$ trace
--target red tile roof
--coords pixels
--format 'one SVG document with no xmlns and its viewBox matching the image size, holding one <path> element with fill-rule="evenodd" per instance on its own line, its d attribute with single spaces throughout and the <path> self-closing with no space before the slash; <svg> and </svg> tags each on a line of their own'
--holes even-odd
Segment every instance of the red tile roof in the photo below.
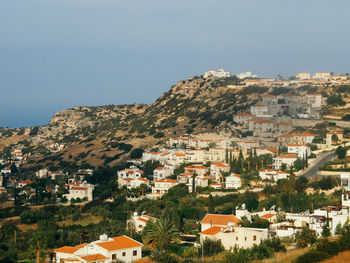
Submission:
<svg viewBox="0 0 350 263">
<path fill-rule="evenodd" d="M 214 226 L 227 226 L 228 223 L 232 222 L 236 224 L 237 225 L 240 221 L 238 218 L 233 215 L 212 214 L 211 214 L 207 214 L 203 219 L 201 222 L 203 225 L 203 223 L 207 224 L 211 224 Z"/>
<path fill-rule="evenodd" d="M 112 241 L 103 242 L 97 243 L 95 244 L 109 251 L 113 251 L 123 249 L 137 247 L 143 246 L 143 244 L 136 241 L 126 236 L 121 236 L 117 237 L 113 237 L 114 240 Z"/>
<path fill-rule="evenodd" d="M 221 231 L 221 227 L 215 226 L 212 227 L 207 229 L 201 232 L 200 233 L 200 234 L 209 235 L 215 235 Z"/>
<path fill-rule="evenodd" d="M 79 257 L 87 261 L 88 262 L 93 262 L 103 260 L 105 260 L 110 259 L 101 254 L 92 254 L 94 255 L 81 256 Z"/>
<path fill-rule="evenodd" d="M 261 217 L 261 218 L 268 219 L 276 215 L 274 214 L 268 213 L 262 216 Z"/>
</svg>

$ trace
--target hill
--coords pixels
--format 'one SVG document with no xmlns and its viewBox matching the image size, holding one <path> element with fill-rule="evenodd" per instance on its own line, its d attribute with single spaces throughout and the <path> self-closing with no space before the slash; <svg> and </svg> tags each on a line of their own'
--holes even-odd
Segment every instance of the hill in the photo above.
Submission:
<svg viewBox="0 0 350 263">
<path fill-rule="evenodd" d="M 113 105 L 92 107 L 83 106 L 65 110 L 56 113 L 48 124 L 43 126 L 0 130 L 0 151 L 9 152 L 11 146 L 18 145 L 22 148 L 22 152 L 28 154 L 29 158 L 25 165 L 28 168 L 37 168 L 47 166 L 54 170 L 64 167 L 69 168 L 86 167 L 104 165 L 113 165 L 127 158 L 132 150 L 136 148 L 148 148 L 158 144 L 172 136 L 181 135 L 185 133 L 197 134 L 207 132 L 224 132 L 236 135 L 240 132 L 232 128 L 232 116 L 237 113 L 248 111 L 250 106 L 256 103 L 264 93 L 288 92 L 295 93 L 306 93 L 310 91 L 305 87 L 297 89 L 285 88 L 272 88 L 251 86 L 245 87 L 239 86 L 240 80 L 234 76 L 226 78 L 206 78 L 196 77 L 186 80 L 179 81 L 163 94 L 152 104 Z M 65 143 L 65 148 L 57 152 L 49 151 L 50 143 Z M 315 93 L 315 87 L 309 90 Z"/>
</svg>

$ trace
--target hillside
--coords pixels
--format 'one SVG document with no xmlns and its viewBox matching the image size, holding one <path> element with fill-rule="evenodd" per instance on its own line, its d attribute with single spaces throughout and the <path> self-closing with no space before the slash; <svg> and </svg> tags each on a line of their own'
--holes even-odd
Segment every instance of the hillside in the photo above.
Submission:
<svg viewBox="0 0 350 263">
<path fill-rule="evenodd" d="M 56 113 L 48 124 L 43 126 L 17 129 L 0 129 L 0 150 L 9 151 L 9 147 L 20 144 L 23 153 L 28 153 L 29 157 L 26 166 L 31 168 L 48 165 L 52 169 L 63 167 L 75 168 L 81 166 L 113 165 L 128 157 L 131 150 L 135 148 L 143 148 L 152 147 L 158 143 L 172 136 L 187 133 L 196 134 L 206 132 L 224 132 L 237 135 L 237 131 L 231 128 L 232 116 L 237 113 L 248 111 L 250 106 L 256 103 L 262 94 L 268 92 L 275 92 L 275 88 L 257 87 L 253 86 L 247 87 L 237 86 L 240 82 L 236 77 L 222 78 L 224 79 L 195 77 L 188 80 L 180 81 L 163 94 L 152 104 L 148 105 L 136 104 L 130 105 L 87 107 L 76 107 Z M 53 143 L 65 143 L 65 148 L 58 152 L 49 152 L 48 147 Z M 281 88 L 281 92 L 306 93 L 307 89 L 298 89 Z M 311 92 L 316 92 L 314 87 Z"/>
</svg>

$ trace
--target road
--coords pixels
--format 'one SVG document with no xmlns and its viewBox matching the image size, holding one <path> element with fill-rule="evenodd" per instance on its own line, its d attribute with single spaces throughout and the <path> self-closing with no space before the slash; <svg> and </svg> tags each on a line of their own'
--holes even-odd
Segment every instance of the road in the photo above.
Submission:
<svg viewBox="0 0 350 263">
<path fill-rule="evenodd" d="M 298 176 L 313 177 L 320 176 L 319 174 L 318 176 L 319 168 L 322 166 L 328 161 L 332 160 L 335 156 L 335 152 L 332 152 L 323 154 L 318 158 L 317 158 L 316 162 L 312 163 L 306 170 L 298 174 Z"/>
</svg>

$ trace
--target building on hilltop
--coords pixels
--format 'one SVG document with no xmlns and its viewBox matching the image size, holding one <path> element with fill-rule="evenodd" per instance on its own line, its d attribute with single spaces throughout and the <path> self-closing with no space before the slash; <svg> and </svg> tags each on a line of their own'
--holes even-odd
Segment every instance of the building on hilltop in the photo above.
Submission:
<svg viewBox="0 0 350 263">
<path fill-rule="evenodd" d="M 311 75 L 310 72 L 299 72 L 296 76 L 297 79 L 300 80 L 309 80 L 311 79 Z"/>
<path fill-rule="evenodd" d="M 253 72 L 244 72 L 242 73 L 237 74 L 237 77 L 240 79 L 253 78 L 257 78 L 258 76 L 251 73 Z"/>
<path fill-rule="evenodd" d="M 207 72 L 203 74 L 203 78 L 214 77 L 221 78 L 230 77 L 230 73 L 227 71 L 222 70 L 224 69 L 220 69 L 216 71 L 211 69 Z"/>
</svg>

